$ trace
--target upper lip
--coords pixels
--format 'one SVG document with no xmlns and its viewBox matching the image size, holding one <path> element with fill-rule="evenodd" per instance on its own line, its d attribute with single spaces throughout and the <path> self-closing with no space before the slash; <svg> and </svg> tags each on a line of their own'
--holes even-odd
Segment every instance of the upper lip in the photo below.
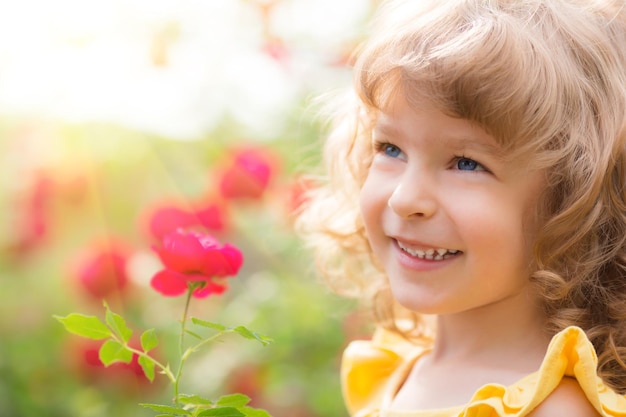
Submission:
<svg viewBox="0 0 626 417">
<path fill-rule="evenodd" d="M 435 249 L 433 250 L 441 249 L 445 249 L 449 251 L 460 251 L 460 250 L 453 248 L 448 247 L 435 244 L 429 244 L 409 239 L 407 239 L 397 236 L 389 236 L 404 247 L 412 250 L 419 251 L 426 251 L 430 249 Z"/>
</svg>

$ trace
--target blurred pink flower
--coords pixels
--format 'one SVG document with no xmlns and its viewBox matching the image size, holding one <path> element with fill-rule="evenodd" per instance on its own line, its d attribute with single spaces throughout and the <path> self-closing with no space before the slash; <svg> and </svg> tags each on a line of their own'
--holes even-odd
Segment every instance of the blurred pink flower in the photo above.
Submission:
<svg viewBox="0 0 626 417">
<path fill-rule="evenodd" d="M 125 245 L 120 242 L 113 240 L 109 240 L 105 242 L 94 244 L 79 258 L 76 270 L 76 276 L 82 287 L 90 296 L 96 299 L 104 299 L 112 295 L 118 295 L 123 293 L 127 287 L 129 280 L 126 269 L 129 256 L 129 252 Z"/>
<path fill-rule="evenodd" d="M 260 49 L 266 54 L 276 61 L 280 63 L 286 64 L 291 57 L 291 53 L 288 48 L 285 44 L 283 40 L 277 37 L 269 37 L 265 42 Z"/>
<path fill-rule="evenodd" d="M 287 196 L 287 211 L 290 213 L 297 213 L 309 199 L 308 193 L 314 189 L 316 185 L 312 180 L 303 178 L 297 178 L 288 185 Z"/>
<path fill-rule="evenodd" d="M 99 357 L 99 352 L 100 348 L 103 343 L 102 341 L 89 341 L 84 345 L 83 356 L 85 365 L 94 368 L 106 368 Z M 120 372 L 128 372 L 137 376 L 139 380 L 149 382 L 144 373 L 138 361 L 139 358 L 137 354 L 133 353 L 132 359 L 130 363 L 114 363 L 109 366 L 111 372 L 115 371 Z M 134 348 L 138 349 L 142 348 L 136 342 Z"/>
<path fill-rule="evenodd" d="M 166 205 L 155 208 L 148 216 L 148 226 L 150 234 L 157 239 L 162 239 L 165 235 L 178 228 L 186 228 L 196 223 L 196 222 L 192 214 L 188 211 L 174 205 Z"/>
<path fill-rule="evenodd" d="M 225 205 L 214 202 L 202 202 L 194 205 L 190 208 L 183 208 L 175 203 L 166 203 L 155 207 L 147 212 L 143 220 L 147 227 L 149 234 L 160 241 L 167 234 L 180 228 L 201 227 L 214 231 L 222 231 L 226 229 L 227 215 Z"/>
<path fill-rule="evenodd" d="M 29 188 L 24 196 L 16 201 L 15 213 L 17 213 L 17 218 L 14 227 L 14 233 L 11 239 L 10 249 L 17 255 L 24 255 L 34 250 L 42 245 L 45 241 L 50 231 L 51 215 L 51 207 L 53 192 L 53 181 L 44 173 L 39 173 L 36 176 L 31 187 Z"/>
<path fill-rule="evenodd" d="M 225 281 L 220 279 L 237 274 L 243 262 L 243 257 L 238 248 L 228 244 L 222 246 L 212 236 L 194 231 L 186 231 L 182 229 L 178 229 L 164 236 L 160 247 L 154 248 L 166 268 L 156 273 L 151 282 L 152 287 L 165 296 L 179 296 L 186 292 L 190 283 L 201 283 L 203 284 L 194 290 L 194 296 L 202 298 L 212 294 L 221 294 L 228 288 Z"/>
<path fill-rule="evenodd" d="M 269 186 L 272 177 L 276 172 L 278 168 L 278 160 L 271 152 L 265 149 L 257 148 L 241 148 L 233 151 L 231 162 L 225 169 L 220 177 L 219 188 L 222 197 L 229 199 L 260 199 Z"/>
<path fill-rule="evenodd" d="M 255 407 L 266 408 L 271 405 L 268 401 L 267 394 L 265 390 L 269 383 L 269 377 L 268 366 L 263 363 L 248 362 L 240 365 L 231 370 L 223 383 L 227 392 L 235 392 L 240 393 L 252 398 L 251 405 Z"/>
<path fill-rule="evenodd" d="M 216 203 L 198 203 L 195 207 L 194 215 L 202 226 L 210 230 L 217 231 L 224 231 L 227 227 L 227 213 L 225 205 Z"/>
<path fill-rule="evenodd" d="M 119 362 L 114 363 L 107 367 L 102 363 L 99 357 L 99 351 L 104 341 L 86 339 L 73 337 L 69 339 L 66 352 L 68 353 L 64 359 L 69 367 L 77 373 L 80 377 L 93 384 L 99 384 L 121 390 L 126 393 L 134 395 L 137 390 L 142 391 L 146 389 L 155 389 L 159 384 L 151 384 L 149 380 L 145 375 L 138 361 L 139 357 L 134 353 L 131 362 L 127 364 Z M 137 349 L 141 349 L 140 341 L 136 340 L 131 340 L 130 345 Z M 151 352 L 153 356 L 158 349 Z M 136 392 L 136 394 L 146 394 L 142 392 Z"/>
</svg>

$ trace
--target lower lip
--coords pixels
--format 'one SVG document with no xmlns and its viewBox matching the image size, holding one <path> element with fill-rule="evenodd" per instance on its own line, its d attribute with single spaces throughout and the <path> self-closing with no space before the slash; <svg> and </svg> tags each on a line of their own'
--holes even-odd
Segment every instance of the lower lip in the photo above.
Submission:
<svg viewBox="0 0 626 417">
<path fill-rule="evenodd" d="M 442 260 L 435 260 L 421 259 L 411 255 L 399 247 L 398 242 L 393 242 L 398 253 L 398 258 L 399 262 L 403 267 L 414 270 L 421 271 L 431 271 L 448 265 L 452 262 L 457 259 L 460 253 Z"/>
</svg>

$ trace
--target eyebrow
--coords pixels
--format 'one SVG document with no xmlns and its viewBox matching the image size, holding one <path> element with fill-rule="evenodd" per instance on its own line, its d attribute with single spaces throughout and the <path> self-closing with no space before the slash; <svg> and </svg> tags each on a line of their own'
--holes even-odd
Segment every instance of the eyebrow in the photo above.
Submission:
<svg viewBox="0 0 626 417">
<path fill-rule="evenodd" d="M 446 146 L 456 149 L 476 149 L 477 151 L 502 160 L 506 159 L 506 153 L 502 146 L 501 146 L 494 141 L 494 143 L 489 143 L 475 136 L 460 136 L 450 135 L 446 136 L 436 136 L 431 139 L 442 142 Z M 383 135 L 390 136 L 399 136 L 399 131 L 392 124 L 379 121 L 374 127 L 373 132 L 378 132 Z"/>
<path fill-rule="evenodd" d="M 475 137 L 461 136 L 463 137 L 444 137 L 440 138 L 446 146 L 449 146 L 454 148 L 475 149 L 479 152 L 495 158 L 504 160 L 506 155 L 504 149 L 496 143 L 488 143 Z"/>
</svg>

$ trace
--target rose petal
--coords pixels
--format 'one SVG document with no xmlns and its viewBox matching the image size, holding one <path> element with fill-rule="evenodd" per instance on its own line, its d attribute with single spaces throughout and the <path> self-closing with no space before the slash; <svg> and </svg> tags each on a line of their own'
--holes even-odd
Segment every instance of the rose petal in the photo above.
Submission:
<svg viewBox="0 0 626 417">
<path fill-rule="evenodd" d="M 195 273 L 193 274 L 181 274 L 187 282 L 203 282 L 201 281 L 209 282 L 211 278 L 211 276 L 207 276 L 203 274 L 199 273 Z"/>
<path fill-rule="evenodd" d="M 204 264 L 202 270 L 202 274 L 212 277 L 223 277 L 236 275 L 243 262 L 243 258 L 241 252 L 233 246 L 226 244 L 223 248 L 213 249 L 215 250 L 205 252 Z"/>
<path fill-rule="evenodd" d="M 178 296 L 184 294 L 188 289 L 186 277 L 185 275 L 168 269 L 165 269 L 155 274 L 151 281 L 151 286 L 157 291 L 166 296 Z"/>
<path fill-rule="evenodd" d="M 162 247 L 155 249 L 164 265 L 168 268 L 182 273 L 199 271 L 203 264 L 202 260 L 205 249 L 195 234 L 185 233 L 180 230 L 168 234 L 164 237 Z"/>
<path fill-rule="evenodd" d="M 221 251 L 229 266 L 228 273 L 227 275 L 236 275 L 241 267 L 243 263 L 243 255 L 239 249 L 229 244 L 225 244 Z"/>
<path fill-rule="evenodd" d="M 209 230 L 220 231 L 224 231 L 227 227 L 227 221 L 228 223 L 226 207 L 222 205 L 215 204 L 211 204 L 196 208 L 195 214 L 200 224 Z"/>
<path fill-rule="evenodd" d="M 208 281 L 206 285 L 202 288 L 198 288 L 193 292 L 193 296 L 197 298 L 204 298 L 210 295 L 220 295 L 224 293 L 228 287 L 225 283 L 223 284 L 219 284 L 212 281 Z"/>
<path fill-rule="evenodd" d="M 220 250 L 215 250 L 207 251 L 204 256 L 202 269 L 201 271 L 203 275 L 210 277 L 216 277 L 224 275 L 225 264 L 224 257 Z"/>
<path fill-rule="evenodd" d="M 210 235 L 197 233 L 193 232 L 189 232 L 189 234 L 193 235 L 198 241 L 201 244 L 202 248 L 206 250 L 210 250 L 219 249 L 219 243 L 214 237 Z"/>
<path fill-rule="evenodd" d="M 149 224 L 149 229 L 151 234 L 158 239 L 162 239 L 164 236 L 178 228 L 185 228 L 195 224 L 194 215 L 186 211 L 181 208 L 173 206 L 164 206 L 157 209 L 150 215 Z"/>
</svg>

